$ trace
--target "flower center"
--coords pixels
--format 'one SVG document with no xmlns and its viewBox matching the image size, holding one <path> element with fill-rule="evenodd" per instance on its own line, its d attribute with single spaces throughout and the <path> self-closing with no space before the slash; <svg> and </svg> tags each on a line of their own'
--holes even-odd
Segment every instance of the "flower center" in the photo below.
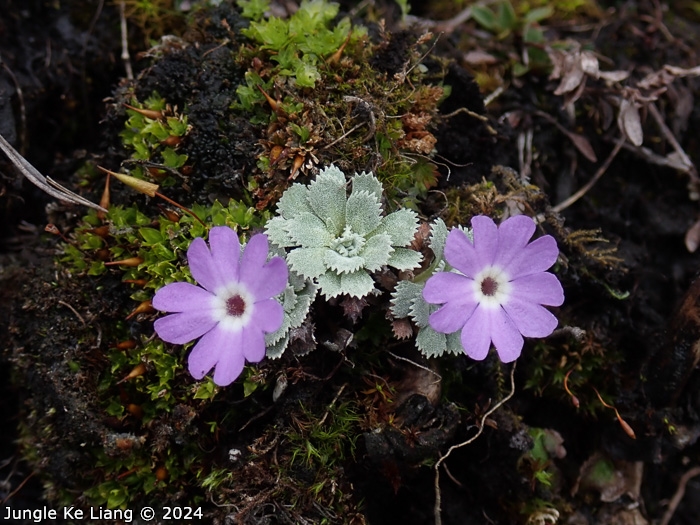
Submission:
<svg viewBox="0 0 700 525">
<path fill-rule="evenodd" d="M 226 299 L 226 313 L 230 316 L 237 317 L 241 317 L 245 313 L 246 307 L 246 303 L 244 299 L 238 294 Z"/>
<path fill-rule="evenodd" d="M 485 266 L 478 274 L 474 276 L 473 286 L 474 300 L 486 308 L 494 308 L 499 307 L 509 301 L 511 296 L 511 285 L 509 275 L 497 266 Z"/>
<path fill-rule="evenodd" d="M 498 290 L 499 286 L 497 281 L 488 275 L 481 283 L 481 290 L 483 294 L 490 297 L 495 295 Z"/>
<path fill-rule="evenodd" d="M 336 238 L 332 243 L 331 248 L 340 255 L 346 257 L 353 257 L 359 254 L 365 243 L 363 236 L 354 233 L 349 226 L 347 226 L 340 237 Z"/>
</svg>

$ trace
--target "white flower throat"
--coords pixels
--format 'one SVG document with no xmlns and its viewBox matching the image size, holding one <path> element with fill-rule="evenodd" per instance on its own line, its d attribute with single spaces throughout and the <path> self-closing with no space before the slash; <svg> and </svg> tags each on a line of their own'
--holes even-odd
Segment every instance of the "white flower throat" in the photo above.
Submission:
<svg viewBox="0 0 700 525">
<path fill-rule="evenodd" d="M 509 275 L 500 268 L 493 266 L 487 266 L 475 276 L 473 290 L 475 301 L 488 308 L 493 308 L 508 302 L 511 288 Z"/>
<path fill-rule="evenodd" d="M 245 286 L 240 283 L 235 283 L 225 288 L 218 290 L 212 300 L 213 314 L 215 319 L 219 321 L 221 327 L 228 330 L 235 331 L 239 330 L 248 324 L 251 318 L 254 307 L 254 298 L 250 293 Z"/>
</svg>

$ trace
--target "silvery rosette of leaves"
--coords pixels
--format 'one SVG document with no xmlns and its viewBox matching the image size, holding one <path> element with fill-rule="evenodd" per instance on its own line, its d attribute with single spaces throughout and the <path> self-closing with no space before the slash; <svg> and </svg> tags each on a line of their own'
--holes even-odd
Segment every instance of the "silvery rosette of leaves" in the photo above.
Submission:
<svg viewBox="0 0 700 525">
<path fill-rule="evenodd" d="M 344 294 L 360 298 L 372 293 L 375 288 L 371 273 L 379 270 L 384 266 L 390 266 L 399 270 L 409 270 L 417 267 L 422 259 L 421 253 L 406 247 L 412 242 L 418 226 L 417 213 L 404 208 L 384 216 L 381 201 L 383 190 L 381 182 L 371 173 L 356 174 L 348 181 L 341 170 L 332 165 L 320 172 L 314 181 L 307 185 L 296 183 L 286 190 L 278 204 L 278 215 L 267 222 L 266 231 L 271 243 L 286 250 L 286 260 L 293 271 L 317 284 L 322 294 L 328 299 Z M 348 185 L 352 188 L 348 196 Z"/>
<path fill-rule="evenodd" d="M 395 318 L 410 318 L 418 329 L 415 341 L 416 347 L 427 357 L 437 357 L 442 355 L 446 352 L 456 355 L 460 355 L 464 352 L 458 332 L 447 334 L 437 332 L 429 325 L 429 318 L 431 314 L 439 309 L 438 305 L 428 303 L 423 297 L 422 293 L 426 280 L 420 280 L 421 276 L 429 276 L 436 272 L 453 270 L 449 264 L 444 260 L 444 249 L 449 230 L 442 219 L 437 219 L 432 223 L 429 245 L 435 257 L 429 268 L 412 281 L 408 280 L 400 280 L 392 294 L 391 311 Z M 469 236 L 469 231 L 464 229 L 465 233 Z"/>
</svg>

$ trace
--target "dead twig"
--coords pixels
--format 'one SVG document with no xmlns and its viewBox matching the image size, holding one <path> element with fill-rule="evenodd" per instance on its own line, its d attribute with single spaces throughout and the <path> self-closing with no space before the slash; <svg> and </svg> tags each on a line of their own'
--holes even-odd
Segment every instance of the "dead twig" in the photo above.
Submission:
<svg viewBox="0 0 700 525">
<path fill-rule="evenodd" d="M 78 319 L 80 320 L 84 327 L 88 325 L 84 319 L 73 306 L 68 303 L 61 300 L 59 300 L 58 303 L 64 306 L 73 312 Z"/>
<path fill-rule="evenodd" d="M 511 370 L 510 377 L 511 388 L 509 393 L 503 399 L 497 403 L 483 415 L 479 423 L 477 432 L 474 436 L 467 440 L 451 447 L 449 449 L 445 455 L 441 456 L 434 466 L 435 472 L 434 488 L 435 492 L 434 519 L 435 525 L 442 525 L 441 514 L 441 495 L 439 486 L 440 468 L 444 462 L 454 450 L 468 445 L 473 442 L 482 434 L 487 418 L 507 402 L 515 394 L 515 384 L 514 375 L 517 362 L 514 362 Z"/>
<path fill-rule="evenodd" d="M 121 36 L 121 48 L 122 46 L 121 59 L 123 60 L 127 79 L 132 80 L 134 79 L 132 65 L 131 66 L 130 56 L 128 48 L 128 34 L 127 21 L 125 11 L 125 0 L 121 0 L 119 3 L 120 18 Z"/>
<path fill-rule="evenodd" d="M 53 197 L 63 201 L 79 204 L 107 213 L 107 210 L 100 206 L 65 188 L 54 181 L 50 177 L 46 177 L 37 170 L 21 155 L 0 135 L 0 148 L 20 172 L 27 179 L 45 192 Z"/>
<path fill-rule="evenodd" d="M 675 493 L 669 503 L 668 508 L 661 520 L 659 525 L 668 525 L 670 522 L 673 516 L 685 493 L 687 483 L 694 477 L 700 475 L 700 466 L 696 466 L 687 471 L 681 478 Z"/>
<path fill-rule="evenodd" d="M 607 170 L 612 162 L 619 152 L 626 140 L 624 136 L 619 138 L 615 146 L 608 157 L 603 164 L 589 181 L 575 193 L 557 205 L 552 208 L 552 212 L 559 213 L 574 203 L 586 194 L 602 176 Z"/>
</svg>

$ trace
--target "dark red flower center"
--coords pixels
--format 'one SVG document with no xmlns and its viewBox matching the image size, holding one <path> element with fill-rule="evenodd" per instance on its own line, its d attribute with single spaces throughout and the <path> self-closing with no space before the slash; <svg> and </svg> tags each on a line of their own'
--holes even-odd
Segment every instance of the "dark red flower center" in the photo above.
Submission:
<svg viewBox="0 0 700 525">
<path fill-rule="evenodd" d="M 226 304 L 227 314 L 231 316 L 238 317 L 242 316 L 245 311 L 246 307 L 246 301 L 239 295 L 237 294 L 227 299 Z"/>
<path fill-rule="evenodd" d="M 484 295 L 489 296 L 494 296 L 498 290 L 498 285 L 497 281 L 490 277 L 486 277 L 481 283 L 481 290 Z"/>
</svg>

